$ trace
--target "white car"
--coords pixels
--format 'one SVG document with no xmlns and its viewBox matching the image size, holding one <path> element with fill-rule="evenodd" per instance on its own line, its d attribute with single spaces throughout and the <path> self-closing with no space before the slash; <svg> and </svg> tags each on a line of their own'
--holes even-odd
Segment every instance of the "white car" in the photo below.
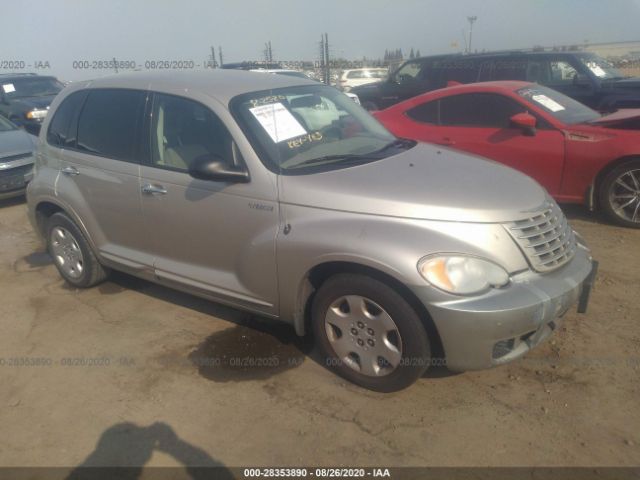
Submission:
<svg viewBox="0 0 640 480">
<path fill-rule="evenodd" d="M 308 79 L 311 80 L 318 81 L 303 72 L 295 70 L 285 69 L 251 69 L 250 72 L 267 73 L 276 74 Z M 343 93 L 353 100 L 355 103 L 360 104 L 359 98 L 356 94 L 350 93 L 343 91 Z"/>
<path fill-rule="evenodd" d="M 352 88 L 358 86 L 381 81 L 387 78 L 388 74 L 388 70 L 385 68 L 363 68 L 357 69 L 344 70 L 337 82 L 337 87 L 347 93 Z"/>
</svg>

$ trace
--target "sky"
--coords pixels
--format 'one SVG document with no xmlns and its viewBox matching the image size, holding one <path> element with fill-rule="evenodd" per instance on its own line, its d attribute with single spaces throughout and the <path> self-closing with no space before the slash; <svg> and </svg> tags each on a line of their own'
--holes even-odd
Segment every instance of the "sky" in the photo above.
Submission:
<svg viewBox="0 0 640 480">
<path fill-rule="evenodd" d="M 424 55 L 460 51 L 469 28 L 467 16 L 477 16 L 473 31 L 473 49 L 489 50 L 572 44 L 640 40 L 640 0 L 283 0 L 32 0 L 28 1 L 0 0 L 4 22 L 0 34 L 0 73 L 11 71 L 3 61 L 24 61 L 28 70 L 34 71 L 35 62 L 49 62 L 50 68 L 35 71 L 55 75 L 66 80 L 94 77 L 108 72 L 74 69 L 74 60 L 90 61 L 108 59 L 133 60 L 139 63 L 156 60 L 191 60 L 200 65 L 210 53 L 210 46 L 222 46 L 225 62 L 261 59 L 265 41 L 271 41 L 274 60 L 317 60 L 321 33 L 328 33 L 332 56 L 354 59 L 383 57 L 385 49 L 401 48 L 407 56 L 412 46 Z"/>
</svg>

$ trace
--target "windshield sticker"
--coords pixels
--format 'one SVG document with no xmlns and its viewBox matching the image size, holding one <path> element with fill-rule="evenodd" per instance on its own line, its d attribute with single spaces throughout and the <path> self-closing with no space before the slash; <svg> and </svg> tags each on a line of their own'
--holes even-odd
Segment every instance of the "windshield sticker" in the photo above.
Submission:
<svg viewBox="0 0 640 480">
<path fill-rule="evenodd" d="M 549 110 L 554 113 L 560 111 L 565 110 L 565 107 L 561 105 L 552 99 L 547 96 L 543 94 L 538 94 L 531 97 L 533 100 Z"/>
<path fill-rule="evenodd" d="M 307 134 L 307 132 L 291 113 L 286 109 L 282 103 L 278 102 L 270 104 L 255 107 L 249 109 L 274 142 L 276 143 L 296 137 Z"/>
<path fill-rule="evenodd" d="M 13 84 L 3 84 L 2 86 L 5 93 L 10 93 L 15 92 L 15 88 Z"/>
<path fill-rule="evenodd" d="M 305 144 L 310 142 L 314 142 L 322 140 L 323 136 L 319 131 L 317 131 L 288 141 L 287 144 L 290 149 L 298 148 Z"/>
<path fill-rule="evenodd" d="M 607 74 L 602 68 L 601 66 L 593 62 L 588 62 L 587 65 L 594 75 L 601 78 L 606 76 Z"/>
</svg>

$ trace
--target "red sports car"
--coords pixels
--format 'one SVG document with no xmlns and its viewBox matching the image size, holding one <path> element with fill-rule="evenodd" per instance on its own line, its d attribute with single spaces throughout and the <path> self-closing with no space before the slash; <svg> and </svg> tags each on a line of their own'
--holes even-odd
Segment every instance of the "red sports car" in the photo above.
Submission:
<svg viewBox="0 0 640 480">
<path fill-rule="evenodd" d="M 640 228 L 640 109 L 620 110 L 612 114 L 603 115 L 554 90 L 533 83 L 510 81 L 502 81 L 453 86 L 421 95 L 373 114 L 397 136 L 459 149 L 489 158 L 517 169 L 536 179 L 559 202 L 588 204 L 590 208 L 600 207 L 614 221 L 624 226 Z"/>
</svg>

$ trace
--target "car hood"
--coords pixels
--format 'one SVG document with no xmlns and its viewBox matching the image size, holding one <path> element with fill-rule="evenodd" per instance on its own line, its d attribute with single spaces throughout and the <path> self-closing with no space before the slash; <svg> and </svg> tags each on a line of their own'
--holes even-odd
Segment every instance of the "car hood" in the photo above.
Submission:
<svg viewBox="0 0 640 480">
<path fill-rule="evenodd" d="M 362 165 L 315 174 L 281 176 L 280 198 L 282 203 L 357 213 L 418 219 L 465 222 L 505 222 L 525 218 L 532 212 L 540 210 L 548 199 L 547 192 L 532 179 L 517 171 L 486 159 L 419 142 L 415 147 L 397 155 Z"/>
<path fill-rule="evenodd" d="M 29 110 L 34 109 L 46 109 L 52 102 L 56 95 L 51 95 L 32 97 L 23 97 L 13 100 L 14 104 L 18 104 Z"/>
<path fill-rule="evenodd" d="M 14 156 L 32 152 L 35 148 L 35 144 L 34 139 L 36 138 L 21 129 L 0 132 L 0 160 L 6 157 Z"/>
<path fill-rule="evenodd" d="M 640 119 L 640 109 L 622 109 L 610 114 L 604 115 L 601 117 L 591 121 L 587 123 L 591 125 L 596 125 L 607 126 L 609 127 L 623 125 L 631 121 L 636 121 L 634 120 Z"/>
<path fill-rule="evenodd" d="M 640 90 L 640 77 L 631 77 L 629 78 L 622 78 L 614 80 L 606 80 L 602 82 L 602 83 L 605 88 L 609 88 L 617 90 Z"/>
</svg>

